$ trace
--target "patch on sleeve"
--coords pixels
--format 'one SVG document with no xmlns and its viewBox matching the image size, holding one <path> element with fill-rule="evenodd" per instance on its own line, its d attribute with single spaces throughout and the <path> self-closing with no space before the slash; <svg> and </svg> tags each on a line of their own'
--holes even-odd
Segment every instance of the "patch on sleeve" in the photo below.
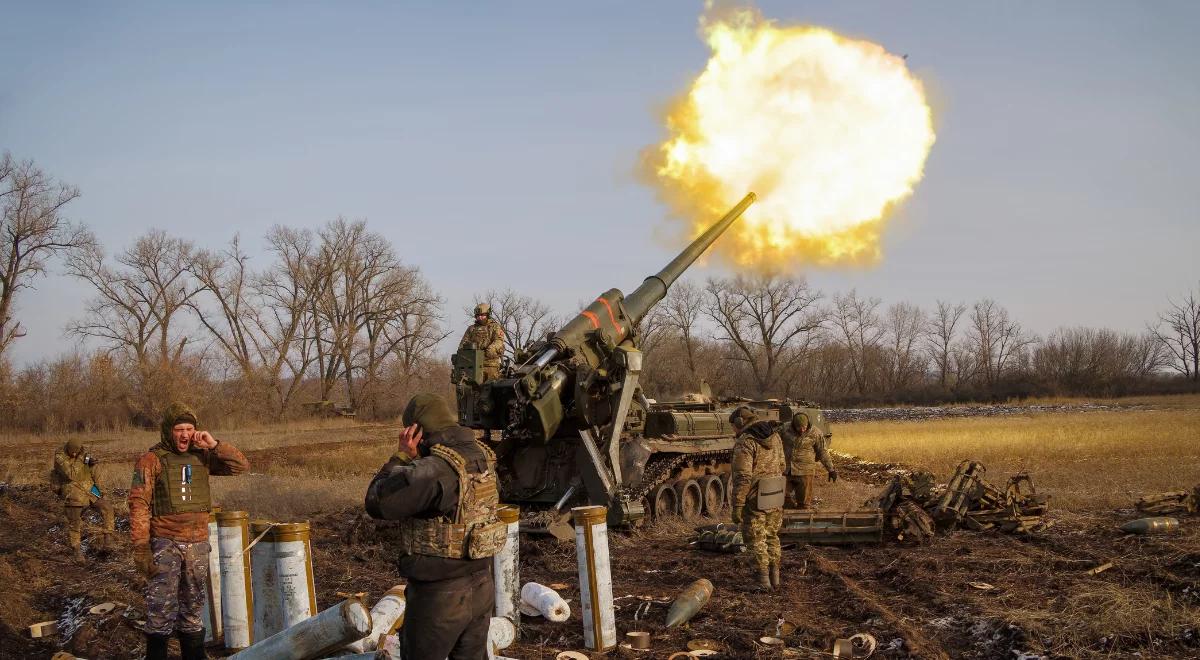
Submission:
<svg viewBox="0 0 1200 660">
<path fill-rule="evenodd" d="M 133 472 L 131 487 L 135 487 L 144 485 L 144 481 L 142 473 L 142 470 L 135 468 Z"/>
</svg>

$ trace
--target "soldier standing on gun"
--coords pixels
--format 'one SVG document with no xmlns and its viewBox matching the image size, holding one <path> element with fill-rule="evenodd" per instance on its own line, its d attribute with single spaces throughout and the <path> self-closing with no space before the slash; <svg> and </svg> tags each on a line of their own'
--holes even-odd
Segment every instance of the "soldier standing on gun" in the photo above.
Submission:
<svg viewBox="0 0 1200 660">
<path fill-rule="evenodd" d="M 173 632 L 178 636 L 183 660 L 205 659 L 202 611 L 205 601 L 209 567 L 208 518 L 211 507 L 209 475 L 237 475 L 250 467 L 243 454 L 233 446 L 199 430 L 196 415 L 184 405 L 176 403 L 167 408 L 161 424 L 161 441 L 140 457 L 135 466 L 128 499 L 134 564 L 146 580 L 146 660 L 166 660 L 168 639 Z"/>
<path fill-rule="evenodd" d="M 474 323 L 466 330 L 459 346 L 459 350 L 470 347 L 484 350 L 483 378 L 484 382 L 500 378 L 501 358 L 504 353 L 504 332 L 501 324 L 491 318 L 491 306 L 486 303 L 480 303 L 474 307 Z"/>
<path fill-rule="evenodd" d="M 399 573 L 407 579 L 405 621 L 400 633 L 401 657 L 417 660 L 477 660 L 488 657 L 486 646 L 494 600 L 492 557 L 505 542 L 506 525 L 498 519 L 499 496 L 495 472 L 495 455 L 474 437 L 472 430 L 459 426 L 447 403 L 439 396 L 419 393 L 406 404 L 398 451 L 370 482 L 364 506 L 371 517 L 399 521 Z"/>
<path fill-rule="evenodd" d="M 812 425 L 807 414 L 801 412 L 793 416 L 790 424 L 784 427 L 784 449 L 787 462 L 788 492 L 786 507 L 790 509 L 806 509 L 811 506 L 814 493 L 814 474 L 818 460 L 826 470 L 828 482 L 836 482 L 838 476 L 826 448 L 824 435 L 816 426 Z"/>
<path fill-rule="evenodd" d="M 738 436 L 733 452 L 731 481 L 732 485 L 732 521 L 741 525 L 744 542 L 751 552 L 757 573 L 759 587 L 767 591 L 780 585 L 781 548 L 778 533 L 782 525 L 784 457 L 782 444 L 775 425 L 770 422 L 759 421 L 750 407 L 740 405 L 729 418 Z"/>
<path fill-rule="evenodd" d="M 105 499 L 97 486 L 92 470 L 97 461 L 87 453 L 79 440 L 72 438 L 61 448 L 55 452 L 53 480 L 64 503 L 68 544 L 72 550 L 74 559 L 80 562 L 86 561 L 81 543 L 84 508 L 91 507 L 100 513 L 104 525 L 103 548 L 111 548 L 114 540 L 114 513 L 110 502 Z"/>
</svg>

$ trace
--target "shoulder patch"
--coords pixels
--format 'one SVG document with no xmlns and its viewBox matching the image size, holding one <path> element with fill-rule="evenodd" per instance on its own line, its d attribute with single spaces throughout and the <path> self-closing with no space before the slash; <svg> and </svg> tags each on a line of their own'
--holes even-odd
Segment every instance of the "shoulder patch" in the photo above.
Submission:
<svg viewBox="0 0 1200 660">
<path fill-rule="evenodd" d="M 142 470 L 134 468 L 131 483 L 131 487 L 143 486 L 145 482 L 144 482 L 142 474 Z"/>
</svg>

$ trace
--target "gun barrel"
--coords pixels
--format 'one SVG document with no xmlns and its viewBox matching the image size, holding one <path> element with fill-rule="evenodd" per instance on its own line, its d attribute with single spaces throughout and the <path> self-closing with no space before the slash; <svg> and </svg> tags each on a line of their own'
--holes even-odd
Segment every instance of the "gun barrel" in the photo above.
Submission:
<svg viewBox="0 0 1200 660">
<path fill-rule="evenodd" d="M 756 199 L 755 193 L 750 192 L 724 216 L 697 238 L 658 273 L 649 277 L 634 291 L 624 299 L 624 305 L 631 319 L 638 321 L 658 302 L 665 296 L 668 289 L 678 278 L 697 259 L 732 225 Z"/>
</svg>

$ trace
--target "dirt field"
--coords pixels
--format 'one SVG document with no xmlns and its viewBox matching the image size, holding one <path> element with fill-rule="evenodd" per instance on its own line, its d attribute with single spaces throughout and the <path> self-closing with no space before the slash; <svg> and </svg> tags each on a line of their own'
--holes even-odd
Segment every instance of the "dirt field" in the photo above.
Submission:
<svg viewBox="0 0 1200 660">
<path fill-rule="evenodd" d="M 1054 494 L 1053 527 L 1037 535 L 1021 537 L 960 531 L 939 537 L 928 546 L 908 548 L 892 544 L 854 548 L 796 547 L 785 552 L 785 590 L 764 597 L 743 587 L 748 575 L 742 557 L 701 552 L 688 546 L 689 527 L 676 523 L 611 537 L 618 630 L 650 630 L 654 649 L 637 657 L 664 658 L 698 636 L 724 643 L 728 657 L 778 657 L 754 642 L 781 615 L 798 626 L 787 643 L 805 656 L 822 657 L 835 638 L 866 631 L 879 641 L 876 657 L 1015 658 L 1021 653 L 1063 657 L 1200 657 L 1200 518 L 1185 518 L 1181 534 L 1164 537 L 1126 536 L 1115 526 L 1138 515 L 1130 507 L 1139 494 L 1193 486 L 1200 478 L 1200 401 L 1174 401 L 1113 410 L 1061 411 L 961 419 L 861 422 L 836 425 L 834 448 L 876 463 L 837 459 L 843 480 L 819 489 L 823 509 L 849 508 L 870 497 L 898 466 L 926 466 L 944 480 L 961 458 L 981 459 L 996 482 L 1018 469 L 1029 469 L 1039 489 Z M 82 608 L 109 599 L 140 607 L 141 599 L 126 547 L 83 568 L 65 560 L 57 503 L 42 479 L 57 438 L 0 439 L 0 641 L 0 658 L 43 658 L 62 646 L 85 658 L 141 657 L 140 635 L 119 611 L 103 617 L 75 615 Z M 227 481 L 218 493 L 222 504 L 276 519 L 311 518 L 316 525 L 315 566 L 320 607 L 332 605 L 342 593 L 367 592 L 371 601 L 396 582 L 385 532 L 360 521 L 357 508 L 365 482 L 392 449 L 388 427 L 320 424 L 218 435 L 246 449 L 256 474 Z M 572 602 L 572 620 L 564 625 L 526 618 L 521 643 L 506 652 L 514 658 L 552 658 L 559 650 L 582 649 L 573 547 L 542 539 L 522 543 L 522 580 L 568 585 L 560 591 Z M 152 433 L 98 436 L 87 440 L 104 463 L 103 485 L 118 492 L 126 486 L 134 452 L 155 442 Z M 698 577 L 708 577 L 717 588 L 710 603 L 686 630 L 661 631 L 667 605 L 677 592 Z M 31 641 L 24 632 L 31 622 L 57 618 L 71 625 L 48 643 Z M 1088 570 L 1111 560 L 1115 567 L 1094 576 Z M 650 613 L 634 621 L 634 611 L 645 601 Z"/>
</svg>

